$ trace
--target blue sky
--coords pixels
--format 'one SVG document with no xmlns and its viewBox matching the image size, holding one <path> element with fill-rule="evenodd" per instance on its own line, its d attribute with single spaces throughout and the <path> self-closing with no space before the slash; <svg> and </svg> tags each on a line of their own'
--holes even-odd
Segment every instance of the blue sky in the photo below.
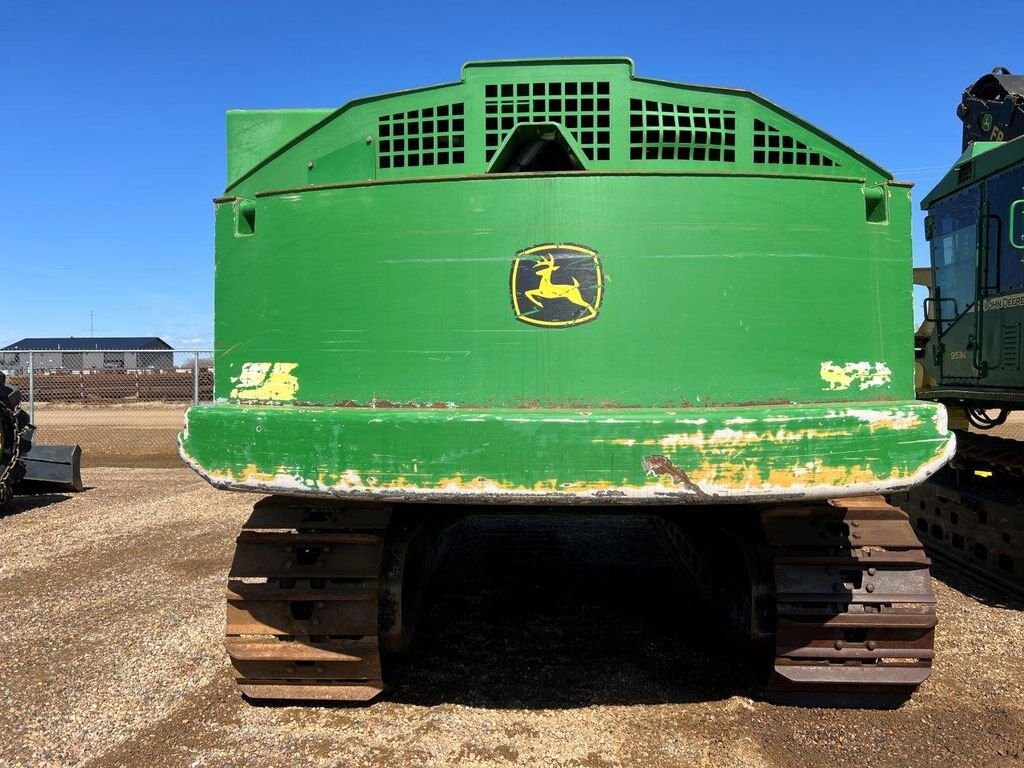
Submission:
<svg viewBox="0 0 1024 768">
<path fill-rule="evenodd" d="M 831 133 L 916 185 L 915 200 L 920 200 L 959 154 L 961 128 L 954 111 L 964 86 L 997 65 L 1024 72 L 1024 53 L 1014 35 L 995 28 L 964 34 L 968 11 L 962 2 L 798 3 L 543 3 L 263 3 L 37 3 L 0 1 L 0 253 L 5 263 L 6 308 L 0 344 L 28 336 L 89 336 L 92 309 L 96 335 L 160 335 L 177 347 L 212 345 L 213 199 L 225 185 L 224 113 L 228 108 L 333 107 L 357 96 L 458 79 L 461 63 L 475 59 L 578 55 L 629 55 L 642 76 L 753 89 Z M 914 229 L 915 263 L 927 262 L 919 214 Z M 999 18 L 1014 19 L 1024 2 L 1002 3 Z"/>
</svg>

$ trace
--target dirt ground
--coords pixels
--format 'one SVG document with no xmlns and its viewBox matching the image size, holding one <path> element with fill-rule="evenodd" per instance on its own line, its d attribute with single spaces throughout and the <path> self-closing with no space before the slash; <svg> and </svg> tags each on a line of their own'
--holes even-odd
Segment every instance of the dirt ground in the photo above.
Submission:
<svg viewBox="0 0 1024 768">
<path fill-rule="evenodd" d="M 986 433 L 1000 437 L 1019 440 L 1024 440 L 1024 411 L 1018 411 L 1010 414 L 1005 424 L 991 430 Z M 980 431 L 978 430 L 972 429 L 972 431 Z"/>
<path fill-rule="evenodd" d="M 149 403 L 143 404 L 83 406 L 78 405 L 38 404 L 35 411 L 36 439 L 39 443 L 56 444 L 80 444 L 83 450 L 83 466 L 92 467 L 108 466 L 153 467 L 175 468 L 182 466 L 177 454 L 177 436 L 184 424 L 184 417 L 188 404 L 170 404 Z"/>
<path fill-rule="evenodd" d="M 90 490 L 77 496 L 21 497 L 0 525 L 0 766 L 575 766 L 785 766 L 1005 766 L 1024 763 L 1024 606 L 944 568 L 936 568 L 940 620 L 934 675 L 908 704 L 894 711 L 800 709 L 770 705 L 758 697 L 762 668 L 698 640 L 704 617 L 644 522 L 634 518 L 481 519 L 460 529 L 428 595 L 418 647 L 384 699 L 365 708 L 252 706 L 237 696 L 222 645 L 223 589 L 234 538 L 255 497 L 214 491 L 186 470 L 93 468 L 84 472 Z"/>
</svg>

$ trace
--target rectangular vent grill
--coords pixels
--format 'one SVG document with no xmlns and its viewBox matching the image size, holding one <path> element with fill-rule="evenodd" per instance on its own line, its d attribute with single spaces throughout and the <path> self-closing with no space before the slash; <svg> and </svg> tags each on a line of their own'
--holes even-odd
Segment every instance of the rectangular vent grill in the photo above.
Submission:
<svg viewBox="0 0 1024 768">
<path fill-rule="evenodd" d="M 971 180 L 974 176 L 974 161 L 971 160 L 957 167 L 957 183 L 963 183 Z"/>
<path fill-rule="evenodd" d="M 1020 366 L 1020 349 L 1021 324 L 1003 325 L 1002 354 L 1002 368 L 1010 370 L 1019 370 Z"/>
<path fill-rule="evenodd" d="M 801 142 L 756 118 L 753 125 L 753 163 L 758 164 L 832 167 L 839 167 L 838 163 L 823 153 L 813 150 Z"/>
<path fill-rule="evenodd" d="M 630 99 L 630 155 L 632 160 L 689 160 L 719 162 L 735 162 L 735 111 L 635 99 Z"/>
<path fill-rule="evenodd" d="M 485 155 L 488 162 L 492 159 L 501 143 L 516 124 L 549 122 L 560 124 L 568 130 L 590 160 L 610 160 L 610 82 L 595 82 L 554 82 L 542 83 L 490 84 L 485 86 Z"/>
<path fill-rule="evenodd" d="M 462 164 L 465 160 L 464 154 L 465 134 L 464 104 L 460 102 L 387 115 L 381 115 L 378 119 L 378 165 L 382 169 L 428 166 L 438 166 Z"/>
</svg>

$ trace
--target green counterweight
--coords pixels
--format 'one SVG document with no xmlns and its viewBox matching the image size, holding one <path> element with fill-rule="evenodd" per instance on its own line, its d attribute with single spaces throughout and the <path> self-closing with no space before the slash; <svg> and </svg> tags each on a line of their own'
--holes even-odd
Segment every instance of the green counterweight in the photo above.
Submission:
<svg viewBox="0 0 1024 768">
<path fill-rule="evenodd" d="M 943 464 L 954 448 L 942 406 L 914 400 L 909 189 L 850 148 L 752 93 L 639 79 L 626 59 L 470 63 L 458 83 L 359 100 L 337 109 L 229 113 L 229 187 L 216 204 L 216 404 L 190 409 L 181 454 L 202 475 L 218 486 L 293 494 L 422 500 L 689 503 L 832 497 L 899 490 L 922 480 Z"/>
</svg>

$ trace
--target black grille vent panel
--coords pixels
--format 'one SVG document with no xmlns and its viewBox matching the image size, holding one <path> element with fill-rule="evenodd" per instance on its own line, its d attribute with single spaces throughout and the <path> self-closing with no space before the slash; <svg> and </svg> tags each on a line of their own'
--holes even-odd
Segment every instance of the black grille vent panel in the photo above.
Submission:
<svg viewBox="0 0 1024 768">
<path fill-rule="evenodd" d="M 1020 354 L 1021 326 L 1018 322 L 1017 324 L 1004 325 L 1002 329 L 1002 367 L 1007 370 L 1020 370 Z"/>
<path fill-rule="evenodd" d="M 974 176 L 974 161 L 971 160 L 957 167 L 957 183 L 963 183 L 971 180 Z"/>
</svg>

